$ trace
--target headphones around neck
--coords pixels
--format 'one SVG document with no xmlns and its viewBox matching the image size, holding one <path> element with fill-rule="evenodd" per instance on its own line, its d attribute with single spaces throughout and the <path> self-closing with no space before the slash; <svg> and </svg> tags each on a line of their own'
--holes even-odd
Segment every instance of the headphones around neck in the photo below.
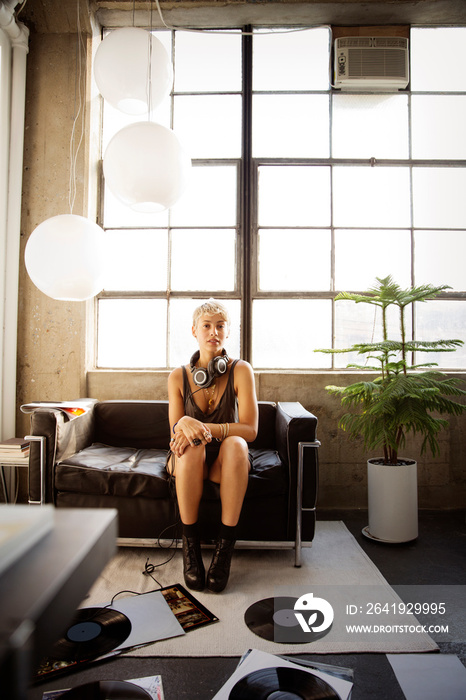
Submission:
<svg viewBox="0 0 466 700">
<path fill-rule="evenodd" d="M 230 359 L 224 349 L 222 355 L 214 357 L 209 363 L 207 368 L 199 367 L 195 367 L 200 357 L 200 352 L 196 351 L 191 358 L 190 363 L 190 368 L 195 385 L 201 388 L 208 388 L 212 383 L 216 377 L 221 376 L 227 372 Z"/>
</svg>

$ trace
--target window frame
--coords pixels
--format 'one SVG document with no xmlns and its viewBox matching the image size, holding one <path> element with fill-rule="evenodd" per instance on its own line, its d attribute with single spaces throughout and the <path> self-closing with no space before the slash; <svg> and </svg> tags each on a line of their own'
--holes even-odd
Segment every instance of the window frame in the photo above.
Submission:
<svg viewBox="0 0 466 700">
<path fill-rule="evenodd" d="M 386 159 L 362 158 L 335 158 L 332 154 L 332 137 L 334 106 L 334 97 L 343 93 L 329 86 L 327 90 L 257 91 L 253 89 L 253 40 L 252 31 L 259 28 L 248 26 L 236 29 L 243 31 L 241 52 L 242 72 L 242 142 L 240 158 L 202 158 L 193 160 L 193 166 L 230 164 L 235 163 L 237 167 L 238 196 L 237 200 L 235 288 L 233 292 L 212 290 L 211 294 L 220 299 L 238 299 L 241 304 L 241 357 L 252 362 L 253 334 L 252 330 L 254 301 L 262 299 L 329 299 L 332 303 L 332 344 L 335 344 L 335 298 L 341 290 L 335 287 L 335 232 L 339 229 L 352 229 L 334 225 L 333 194 L 333 175 L 335 167 L 405 167 L 409 169 L 410 191 L 410 225 L 402 228 L 410 231 L 411 251 L 410 265 L 411 271 L 411 284 L 415 283 L 414 278 L 415 257 L 414 238 L 416 230 L 442 230 L 437 228 L 415 227 L 413 220 L 413 172 L 415 168 L 466 168 L 466 160 L 412 159 L 412 96 L 444 94 L 436 90 L 411 91 L 411 86 L 401 92 L 407 95 L 409 152 L 407 158 Z M 301 165 L 330 168 L 331 194 L 330 226 L 314 228 L 329 228 L 331 243 L 330 282 L 329 290 L 313 291 L 269 291 L 259 289 L 258 251 L 259 229 L 268 227 L 260 226 L 258 220 L 258 175 L 260 167 L 270 165 L 282 166 Z M 328 126 L 329 158 L 288 158 L 252 157 L 252 105 L 254 94 L 329 94 L 329 122 Z M 95 298 L 95 319 L 94 368 L 107 369 L 98 365 L 97 331 L 98 327 L 99 299 L 116 298 L 157 298 L 167 300 L 167 325 L 169 321 L 170 300 L 178 298 L 205 299 L 207 293 L 187 291 L 172 291 L 169 278 L 167 290 L 155 292 L 114 292 L 104 291 Z M 440 294 L 439 299 L 466 300 L 466 291 L 451 291 Z M 172 232 L 178 228 L 190 228 L 172 226 L 169 215 L 167 228 L 170 263 Z M 168 367 L 152 367 L 147 369 L 170 369 L 169 330 L 165 341 Z M 356 90 L 351 95 L 377 95 L 388 93 L 374 90 Z M 101 191 L 99 219 L 103 226 L 103 173 L 101 173 Z M 173 102 L 176 95 L 203 94 L 180 92 L 171 95 L 171 122 L 173 125 Z M 322 366 L 322 371 L 341 371 L 331 355 L 331 369 Z M 465 91 L 447 92 L 448 95 L 466 95 Z M 416 311 L 414 307 L 411 322 L 414 330 Z M 370 229 L 384 231 L 386 227 L 374 226 Z M 255 369 L 281 369 L 256 366 Z M 120 369 L 143 370 L 144 368 L 125 368 Z M 293 225 L 285 228 L 300 228 Z M 181 30 L 171 30 L 173 34 Z M 351 290 L 362 292 L 366 290 Z"/>
</svg>

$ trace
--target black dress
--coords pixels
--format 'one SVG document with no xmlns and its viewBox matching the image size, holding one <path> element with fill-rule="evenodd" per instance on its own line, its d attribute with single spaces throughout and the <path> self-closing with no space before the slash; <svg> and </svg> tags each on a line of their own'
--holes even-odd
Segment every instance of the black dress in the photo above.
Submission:
<svg viewBox="0 0 466 700">
<path fill-rule="evenodd" d="M 218 404 L 213 411 L 207 414 L 203 412 L 195 402 L 188 378 L 186 367 L 182 366 L 183 374 L 183 391 L 185 414 L 204 423 L 233 423 L 238 422 L 238 411 L 237 398 L 234 388 L 234 368 L 238 361 L 234 359 L 229 374 L 227 384 Z M 206 445 L 206 459 L 209 466 L 214 462 L 218 454 L 220 447 L 220 442 L 213 440 Z"/>
</svg>

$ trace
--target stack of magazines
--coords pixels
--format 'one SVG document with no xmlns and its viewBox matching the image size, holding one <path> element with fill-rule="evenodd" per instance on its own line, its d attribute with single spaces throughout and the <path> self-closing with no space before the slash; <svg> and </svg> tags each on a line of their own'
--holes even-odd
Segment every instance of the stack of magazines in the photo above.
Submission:
<svg viewBox="0 0 466 700">
<path fill-rule="evenodd" d="M 8 464 L 9 463 L 18 463 L 27 462 L 29 457 L 29 442 L 23 438 L 11 438 L 0 442 L 0 463 Z"/>
</svg>

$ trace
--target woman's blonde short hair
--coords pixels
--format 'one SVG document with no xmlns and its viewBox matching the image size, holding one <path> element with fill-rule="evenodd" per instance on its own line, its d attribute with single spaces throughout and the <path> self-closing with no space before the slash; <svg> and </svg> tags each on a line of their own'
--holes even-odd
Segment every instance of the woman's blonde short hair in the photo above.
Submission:
<svg viewBox="0 0 466 700">
<path fill-rule="evenodd" d="M 195 328 L 201 316 L 206 315 L 214 315 L 219 314 L 226 322 L 229 327 L 230 325 L 230 316 L 228 311 L 225 306 L 216 300 L 211 298 L 199 306 L 194 310 L 193 317 L 193 325 Z"/>
</svg>

